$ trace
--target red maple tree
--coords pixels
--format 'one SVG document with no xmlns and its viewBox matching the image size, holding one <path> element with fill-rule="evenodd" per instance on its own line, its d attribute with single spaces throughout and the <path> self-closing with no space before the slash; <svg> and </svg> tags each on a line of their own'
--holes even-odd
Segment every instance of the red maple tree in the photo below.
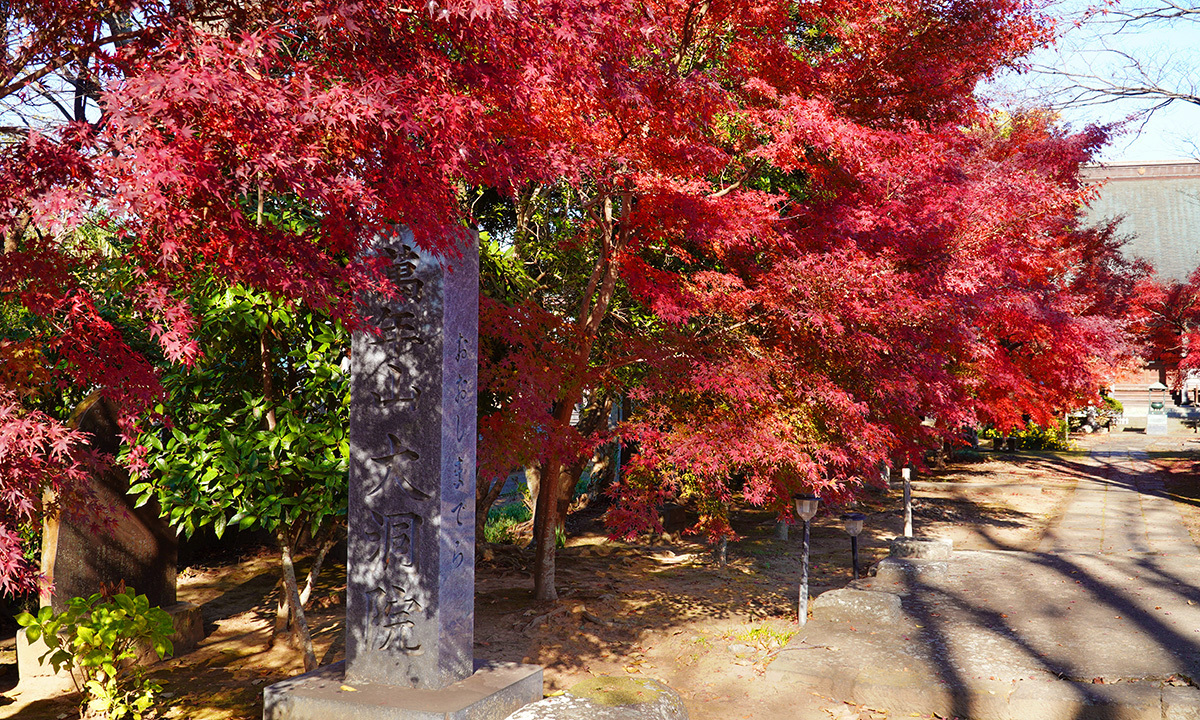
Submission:
<svg viewBox="0 0 1200 720">
<path fill-rule="evenodd" d="M 999 128 L 970 95 L 976 81 L 1046 38 L 1048 22 L 1023 0 L 786 3 L 775 0 L 652 0 L 623 4 L 578 0 L 292 1 L 274 3 L 15 1 L 0 99 L 30 120 L 0 155 L 5 251 L 0 263 L 5 299 L 56 328 L 38 339 L 52 380 L 103 389 L 133 416 L 159 391 L 149 366 L 105 317 L 87 274 L 115 253 L 129 269 L 117 289 L 170 359 L 186 363 L 196 355 L 186 291 L 199 270 L 352 318 L 355 292 L 384 288 L 378 269 L 351 261 L 365 240 L 401 222 L 429 249 L 448 251 L 470 215 L 471 188 L 484 187 L 518 204 L 536 188 L 568 188 L 562 232 L 549 245 L 575 257 L 578 277 L 523 301 L 484 302 L 485 329 L 502 349 L 483 366 L 496 413 L 482 419 L 484 467 L 515 460 L 540 465 L 537 596 L 554 598 L 554 528 L 576 475 L 569 471 L 604 438 L 571 421 L 584 399 L 630 392 L 640 410 L 620 432 L 642 449 L 612 518 L 618 533 L 639 528 L 655 499 L 685 486 L 707 502 L 730 496 L 729 475 L 742 476 L 747 500 L 781 507 L 794 488 L 819 489 L 831 499 L 850 497 L 881 459 L 915 452 L 924 433 L 953 434 L 961 423 L 984 419 L 1002 424 L 1088 391 L 1090 362 L 1120 349 L 1120 324 L 1109 323 L 1123 287 L 1113 280 L 1099 300 L 1077 281 L 1106 271 L 1082 250 L 1090 240 L 1073 229 L 1073 205 L 1083 196 L 1073 171 L 1100 136 L 1064 137 L 1033 118 Z M 299 229 L 260 222 L 265 205 L 299 203 L 320 222 Z M 711 532 L 728 532 L 716 512 L 705 519 Z"/>
</svg>

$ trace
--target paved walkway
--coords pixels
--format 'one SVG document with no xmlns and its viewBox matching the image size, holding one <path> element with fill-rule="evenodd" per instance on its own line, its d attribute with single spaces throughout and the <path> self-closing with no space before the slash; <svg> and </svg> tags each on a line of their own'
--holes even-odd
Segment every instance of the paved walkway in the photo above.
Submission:
<svg viewBox="0 0 1200 720">
<path fill-rule="evenodd" d="M 1198 551 L 1187 532 L 1173 501 L 1163 495 L 1163 483 L 1153 475 L 1154 467 L 1143 449 L 1099 450 L 1091 452 L 1089 459 L 1096 469 L 1096 476 L 1079 479 L 1071 501 L 1061 521 L 1048 532 L 1037 550 L 1046 553 L 1095 553 L 1106 554 L 1151 553 L 1162 555 L 1197 556 Z"/>
<path fill-rule="evenodd" d="M 906 577 L 875 577 L 855 583 L 857 608 L 838 621 L 814 611 L 814 619 L 796 635 L 768 670 L 772 679 L 900 714 L 937 712 L 941 717 L 1026 720 L 1109 717 L 1132 718 L 1200 718 L 1200 693 L 1192 679 L 1200 680 L 1200 553 L 1187 534 L 1177 509 L 1152 476 L 1144 436 L 1114 439 L 1087 456 L 1062 456 L 1063 465 L 1080 479 L 1061 521 L 1050 530 L 1037 552 L 956 552 L 945 566 L 926 565 L 926 572 Z M 900 615 L 887 621 L 884 600 L 899 595 Z"/>
</svg>

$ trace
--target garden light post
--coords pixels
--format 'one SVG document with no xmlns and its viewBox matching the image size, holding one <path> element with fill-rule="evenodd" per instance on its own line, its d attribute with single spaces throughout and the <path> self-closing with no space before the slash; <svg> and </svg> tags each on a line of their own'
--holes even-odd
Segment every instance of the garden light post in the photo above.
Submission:
<svg viewBox="0 0 1200 720">
<path fill-rule="evenodd" d="M 913 537 L 912 507 L 911 496 L 911 467 L 905 467 L 902 469 L 903 489 L 904 521 L 904 537 Z"/>
<path fill-rule="evenodd" d="M 810 532 L 810 521 L 815 515 L 819 507 L 819 500 L 816 496 L 803 494 L 795 494 L 793 499 L 797 515 L 803 520 L 802 570 L 799 593 L 798 608 L 798 621 L 800 626 L 805 626 L 807 619 L 808 591 L 809 544 Z"/>
<path fill-rule="evenodd" d="M 859 580 L 858 545 L 857 538 L 863 527 L 863 522 L 866 516 L 862 513 L 858 512 L 853 512 L 842 515 L 847 533 L 851 536 L 852 557 L 853 569 L 853 580 Z"/>
</svg>

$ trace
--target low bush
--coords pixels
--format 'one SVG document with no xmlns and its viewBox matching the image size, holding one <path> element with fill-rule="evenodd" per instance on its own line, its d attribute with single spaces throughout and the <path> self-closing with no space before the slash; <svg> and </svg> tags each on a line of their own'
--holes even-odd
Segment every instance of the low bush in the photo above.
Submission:
<svg viewBox="0 0 1200 720">
<path fill-rule="evenodd" d="M 170 616 L 160 608 L 150 606 L 146 595 L 136 595 L 133 589 L 124 589 L 110 596 L 97 593 L 87 598 L 72 598 L 63 612 L 55 614 L 50 606 L 41 608 L 36 615 L 24 613 L 17 616 L 17 623 L 23 627 L 30 644 L 44 638 L 48 649 L 41 659 L 42 664 L 49 663 L 56 672 L 68 666 L 77 688 L 84 694 L 83 718 L 99 720 L 144 720 L 153 716 L 157 696 L 162 688 L 159 682 L 145 677 L 144 668 L 135 662 L 140 644 L 148 643 L 161 659 L 174 651 L 169 637 L 175 632 Z"/>
</svg>

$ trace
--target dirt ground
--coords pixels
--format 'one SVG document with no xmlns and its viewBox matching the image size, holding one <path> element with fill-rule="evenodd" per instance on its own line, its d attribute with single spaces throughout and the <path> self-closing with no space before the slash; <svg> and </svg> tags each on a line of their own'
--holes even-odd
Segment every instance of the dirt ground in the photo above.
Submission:
<svg viewBox="0 0 1200 720">
<path fill-rule="evenodd" d="M 710 547 L 692 540 L 669 538 L 641 545 L 608 541 L 588 519 L 558 555 L 559 603 L 540 604 L 532 602 L 531 553 L 509 546 L 487 546 L 481 550 L 477 570 L 475 654 L 477 658 L 538 663 L 545 668 L 546 693 L 556 692 L 592 675 L 632 675 L 658 678 L 681 692 L 694 720 L 727 720 L 735 718 L 788 718 L 792 720 L 883 718 L 885 714 L 792 688 L 773 688 L 758 680 L 777 651 L 797 629 L 795 614 L 800 562 L 800 532 L 794 526 L 788 540 L 776 539 L 773 516 L 746 510 L 735 515 L 734 528 L 743 538 L 728 545 L 728 565 L 719 568 Z M 266 647 L 275 612 L 270 598 L 277 559 L 265 549 L 227 563 L 189 567 L 180 574 L 180 598 L 203 605 L 208 635 L 196 651 L 160 665 L 153 673 L 167 683 L 168 718 L 227 720 L 261 718 L 261 687 L 301 671 L 296 652 L 282 645 Z M 913 481 L 916 532 L 953 538 L 956 549 L 1032 549 L 1064 506 L 1077 479 L 1051 456 L 977 454 L 944 470 L 923 473 Z M 850 581 L 850 543 L 838 516 L 851 508 L 868 515 L 860 542 L 862 569 L 886 555 L 887 541 L 903 530 L 899 488 L 872 492 L 855 507 L 826 509 L 813 521 L 810 589 L 812 596 Z M 0 644 L 0 718 L 63 720 L 73 717 L 74 699 L 43 699 L 37 687 L 16 687 L 10 640 Z M 343 657 L 344 567 L 335 565 L 318 591 L 310 617 L 321 664 Z M 1196 537 L 1200 540 L 1200 487 L 1191 458 L 1174 454 L 1157 459 Z"/>
</svg>

